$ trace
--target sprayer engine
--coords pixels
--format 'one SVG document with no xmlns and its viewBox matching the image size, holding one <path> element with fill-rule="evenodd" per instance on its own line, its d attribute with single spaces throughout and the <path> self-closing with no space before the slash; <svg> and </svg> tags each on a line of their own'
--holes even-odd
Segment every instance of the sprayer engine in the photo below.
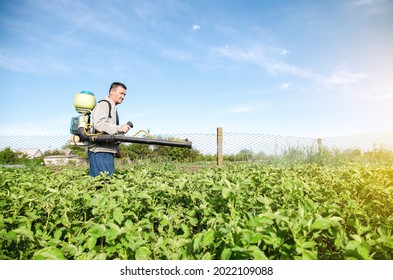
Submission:
<svg viewBox="0 0 393 280">
<path fill-rule="evenodd" d="M 78 146 L 89 146 L 95 144 L 112 144 L 122 142 L 135 143 L 153 145 L 158 145 L 188 148 L 192 148 L 192 143 L 187 139 L 179 141 L 174 141 L 158 139 L 154 139 L 150 134 L 142 130 L 137 133 L 132 137 L 126 136 L 123 134 L 92 134 L 92 126 L 90 123 L 90 115 L 97 103 L 93 93 L 89 91 L 82 91 L 74 95 L 74 106 L 76 111 L 81 115 L 71 118 L 70 130 L 71 136 L 70 144 Z M 140 132 L 144 132 L 147 136 L 146 138 L 138 137 L 134 137 Z M 132 122 L 126 122 L 129 126 L 133 127 Z"/>
</svg>

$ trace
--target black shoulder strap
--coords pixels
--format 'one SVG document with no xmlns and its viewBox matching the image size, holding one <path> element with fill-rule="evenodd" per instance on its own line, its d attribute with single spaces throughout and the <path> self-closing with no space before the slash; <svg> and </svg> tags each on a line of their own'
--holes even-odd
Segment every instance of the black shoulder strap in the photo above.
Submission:
<svg viewBox="0 0 393 280">
<path fill-rule="evenodd" d="M 108 117 L 111 118 L 112 117 L 111 114 L 111 108 L 112 110 L 111 106 L 112 107 L 111 103 L 107 100 L 103 99 L 104 100 L 101 100 L 97 103 L 103 102 L 103 101 L 107 103 L 109 106 L 109 113 Z"/>
<path fill-rule="evenodd" d="M 102 101 L 106 102 L 109 106 L 109 112 L 108 117 L 111 118 L 112 118 L 111 113 L 112 106 L 110 102 L 108 100 L 102 99 L 104 100 L 100 100 L 98 103 L 102 102 Z M 119 125 L 119 119 L 117 111 L 116 112 L 116 125 Z"/>
</svg>

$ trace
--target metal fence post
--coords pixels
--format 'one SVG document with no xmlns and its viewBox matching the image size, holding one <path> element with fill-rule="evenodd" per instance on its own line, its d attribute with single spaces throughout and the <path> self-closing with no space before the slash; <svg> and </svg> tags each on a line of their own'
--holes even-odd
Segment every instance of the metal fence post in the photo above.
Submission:
<svg viewBox="0 0 393 280">
<path fill-rule="evenodd" d="M 223 162 L 222 145 L 223 135 L 223 131 L 222 127 L 218 127 L 217 130 L 217 166 L 220 167 L 221 167 Z"/>
</svg>

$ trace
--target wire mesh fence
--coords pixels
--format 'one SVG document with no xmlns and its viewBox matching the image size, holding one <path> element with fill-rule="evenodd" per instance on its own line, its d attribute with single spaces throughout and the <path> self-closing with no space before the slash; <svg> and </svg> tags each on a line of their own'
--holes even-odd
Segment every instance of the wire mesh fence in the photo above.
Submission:
<svg viewBox="0 0 393 280">
<path fill-rule="evenodd" d="M 236 154 L 243 150 L 248 150 L 255 154 L 262 153 L 269 155 L 279 154 L 291 149 L 305 150 L 312 151 L 317 151 L 322 148 L 330 150 L 336 150 L 340 151 L 351 150 L 359 150 L 363 152 L 371 151 L 377 149 L 393 150 L 393 131 L 388 132 L 381 132 L 355 135 L 319 138 L 310 138 L 290 136 L 274 135 L 267 134 L 249 133 L 223 132 L 223 154 Z M 204 154 L 217 154 L 217 134 L 212 133 L 210 134 L 192 133 L 194 134 L 183 134 L 159 135 L 158 137 L 166 138 L 189 139 L 193 144 L 193 148 Z"/>
<path fill-rule="evenodd" d="M 16 150 L 25 150 L 38 149 L 44 152 L 50 150 L 57 150 L 62 148 L 69 143 L 70 137 L 69 135 L 32 135 L 20 136 L 0 135 L 0 149 L 9 148 Z"/>
<path fill-rule="evenodd" d="M 363 152 L 365 152 L 380 149 L 389 150 L 393 150 L 393 131 L 389 132 L 384 132 L 374 133 L 355 135 L 335 137 L 329 137 L 322 139 L 322 145 L 327 148 L 330 149 L 346 150 L 347 149 L 358 149 Z"/>
<path fill-rule="evenodd" d="M 289 136 L 249 133 L 236 133 L 223 131 L 223 154 L 227 155 L 236 154 L 244 150 L 250 151 L 254 154 L 262 153 L 266 155 L 273 155 L 282 153 L 289 149 L 298 149 L 303 150 L 316 151 L 322 147 L 325 149 L 336 149 L 342 151 L 352 149 L 357 149 L 363 152 L 371 151 L 377 149 L 393 150 L 393 131 L 367 134 L 333 137 L 329 137 L 321 139 L 315 138 L 306 138 Z M 18 136 L 0 135 L 0 149 L 9 148 L 16 150 L 33 149 L 39 149 L 43 153 L 49 150 L 56 150 L 61 149 L 69 144 L 70 136 L 66 135 L 38 135 Z M 217 135 L 214 133 L 207 134 L 201 133 L 190 133 L 186 134 L 152 135 L 155 137 L 165 139 L 187 139 L 192 141 L 193 149 L 197 150 L 202 154 L 211 154 L 213 155 L 217 153 Z"/>
</svg>

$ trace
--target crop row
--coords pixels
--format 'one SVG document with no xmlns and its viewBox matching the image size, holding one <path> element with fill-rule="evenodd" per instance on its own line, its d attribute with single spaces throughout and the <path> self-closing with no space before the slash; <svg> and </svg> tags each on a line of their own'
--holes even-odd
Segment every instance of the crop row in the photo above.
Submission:
<svg viewBox="0 0 393 280">
<path fill-rule="evenodd" d="M 163 164 L 136 164 L 123 169 L 112 176 L 89 177 L 85 171 L 72 168 L 53 170 L 47 168 L 29 169 L 0 169 L 0 259 L 237 259 L 393 259 L 393 170 L 353 165 L 334 167 L 311 165 L 273 166 L 253 163 L 228 165 L 222 168 L 208 167 L 195 170 Z"/>
</svg>

